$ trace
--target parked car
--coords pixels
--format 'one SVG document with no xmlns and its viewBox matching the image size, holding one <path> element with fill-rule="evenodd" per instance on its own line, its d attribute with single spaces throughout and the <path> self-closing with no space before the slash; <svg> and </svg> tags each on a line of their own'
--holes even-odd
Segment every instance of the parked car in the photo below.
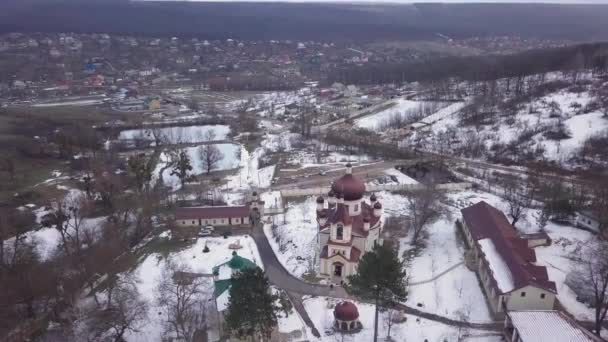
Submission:
<svg viewBox="0 0 608 342">
<path fill-rule="evenodd" d="M 212 235 L 212 231 L 205 229 L 201 229 L 203 230 L 199 231 L 198 236 L 201 237 L 205 237 L 210 236 Z"/>
<path fill-rule="evenodd" d="M 212 232 L 214 232 L 214 227 L 212 225 L 208 225 L 204 227 L 203 230 L 208 230 Z"/>
</svg>

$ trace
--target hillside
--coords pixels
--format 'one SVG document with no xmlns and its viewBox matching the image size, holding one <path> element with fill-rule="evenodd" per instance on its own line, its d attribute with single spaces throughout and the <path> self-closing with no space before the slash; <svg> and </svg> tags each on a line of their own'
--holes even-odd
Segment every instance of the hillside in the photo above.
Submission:
<svg viewBox="0 0 608 342">
<path fill-rule="evenodd" d="M 510 165 L 526 165 L 538 163 L 572 170 L 576 168 L 601 170 L 606 167 L 608 158 L 608 103 L 606 99 L 608 84 L 606 78 L 586 73 L 579 75 L 555 73 L 544 75 L 533 75 L 524 80 L 510 79 L 455 86 L 465 95 L 460 109 L 437 119 L 411 125 L 416 129 L 404 142 L 417 148 Z"/>
</svg>

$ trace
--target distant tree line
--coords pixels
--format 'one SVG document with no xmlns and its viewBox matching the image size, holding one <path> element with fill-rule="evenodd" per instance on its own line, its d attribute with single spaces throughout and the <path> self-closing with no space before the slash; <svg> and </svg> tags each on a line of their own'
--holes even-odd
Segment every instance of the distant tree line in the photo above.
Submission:
<svg viewBox="0 0 608 342">
<path fill-rule="evenodd" d="M 362 66 L 349 66 L 335 69 L 329 73 L 327 83 L 339 82 L 347 84 L 372 84 L 414 82 L 431 82 L 451 78 L 455 78 L 468 81 L 480 81 L 491 80 L 509 77 L 519 77 L 556 71 L 591 69 L 602 73 L 608 71 L 608 43 L 591 43 L 558 48 L 532 50 L 512 55 L 473 56 L 465 57 L 447 57 L 418 62 L 395 64 L 374 64 Z"/>
</svg>

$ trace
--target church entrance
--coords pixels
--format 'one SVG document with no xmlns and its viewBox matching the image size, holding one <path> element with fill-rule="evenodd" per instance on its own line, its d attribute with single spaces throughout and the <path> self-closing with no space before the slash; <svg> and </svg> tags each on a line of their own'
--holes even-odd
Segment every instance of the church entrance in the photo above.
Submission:
<svg viewBox="0 0 608 342">
<path fill-rule="evenodd" d="M 333 270 L 332 281 L 334 283 L 339 284 L 343 281 L 342 276 L 343 278 L 343 271 L 344 265 L 341 263 L 337 262 L 332 265 L 333 266 Z"/>
</svg>

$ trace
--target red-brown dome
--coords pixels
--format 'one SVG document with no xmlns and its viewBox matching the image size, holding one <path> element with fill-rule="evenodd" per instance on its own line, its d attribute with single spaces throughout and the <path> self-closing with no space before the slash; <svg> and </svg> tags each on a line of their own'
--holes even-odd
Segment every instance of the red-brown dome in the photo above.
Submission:
<svg viewBox="0 0 608 342">
<path fill-rule="evenodd" d="M 365 192 L 365 185 L 362 180 L 356 177 L 351 174 L 347 174 L 334 181 L 330 189 L 337 194 L 341 194 L 345 201 L 352 201 L 361 200 Z M 340 196 L 337 197 L 340 198 Z"/>
<path fill-rule="evenodd" d="M 358 319 L 359 315 L 357 307 L 351 302 L 345 301 L 337 304 L 334 310 L 334 315 L 335 319 L 343 321 L 353 321 Z"/>
</svg>

